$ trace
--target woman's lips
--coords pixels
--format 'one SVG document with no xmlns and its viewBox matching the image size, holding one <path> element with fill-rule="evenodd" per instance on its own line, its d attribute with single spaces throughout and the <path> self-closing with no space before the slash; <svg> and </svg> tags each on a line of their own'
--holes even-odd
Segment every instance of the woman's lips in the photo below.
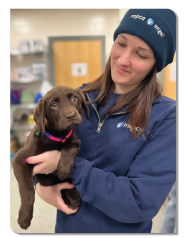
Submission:
<svg viewBox="0 0 189 238">
<path fill-rule="evenodd" d="M 116 69 L 118 73 L 123 74 L 127 74 L 131 72 L 124 70 L 123 70 L 119 67 L 116 65 Z"/>
</svg>

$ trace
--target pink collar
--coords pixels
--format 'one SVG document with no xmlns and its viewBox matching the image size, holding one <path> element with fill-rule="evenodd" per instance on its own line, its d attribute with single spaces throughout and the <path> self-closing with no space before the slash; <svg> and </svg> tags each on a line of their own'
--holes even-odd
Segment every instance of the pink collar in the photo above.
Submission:
<svg viewBox="0 0 189 238">
<path fill-rule="evenodd" d="M 45 131 L 45 135 L 50 139 L 55 141 L 64 143 L 66 140 L 67 139 L 70 137 L 73 131 L 73 129 L 71 130 L 70 131 L 67 136 L 66 136 L 63 138 L 55 137 L 51 135 Z"/>
</svg>

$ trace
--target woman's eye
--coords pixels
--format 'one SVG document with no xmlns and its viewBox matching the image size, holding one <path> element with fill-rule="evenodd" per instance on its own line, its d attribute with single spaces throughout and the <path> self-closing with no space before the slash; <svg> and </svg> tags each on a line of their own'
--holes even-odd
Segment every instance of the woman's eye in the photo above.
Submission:
<svg viewBox="0 0 189 238">
<path fill-rule="evenodd" d="M 53 108 L 57 107 L 57 103 L 53 102 L 51 105 L 52 109 Z"/>
<path fill-rule="evenodd" d="M 120 42 L 117 43 L 122 47 L 126 46 Z"/>
<path fill-rule="evenodd" d="M 138 55 L 141 59 L 145 59 L 147 58 L 138 53 Z"/>
<path fill-rule="evenodd" d="M 75 96 L 72 96 L 71 99 L 72 102 L 77 102 L 78 100 L 79 99 Z"/>
</svg>

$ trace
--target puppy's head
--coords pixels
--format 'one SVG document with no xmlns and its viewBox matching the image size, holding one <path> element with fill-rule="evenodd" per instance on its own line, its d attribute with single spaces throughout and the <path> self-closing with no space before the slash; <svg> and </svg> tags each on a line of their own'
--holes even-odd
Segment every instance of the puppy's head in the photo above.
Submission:
<svg viewBox="0 0 189 238">
<path fill-rule="evenodd" d="M 50 130 L 58 131 L 74 129 L 82 123 L 81 114 L 83 109 L 85 113 L 86 118 L 89 119 L 89 112 L 88 107 L 85 101 L 85 97 L 80 89 L 73 89 L 68 87 L 62 86 L 57 86 L 51 90 L 45 95 L 43 99 L 40 99 L 34 113 L 34 119 L 37 125 L 44 131 L 45 131 L 44 121 L 46 124 L 47 128 L 52 129 Z"/>
</svg>

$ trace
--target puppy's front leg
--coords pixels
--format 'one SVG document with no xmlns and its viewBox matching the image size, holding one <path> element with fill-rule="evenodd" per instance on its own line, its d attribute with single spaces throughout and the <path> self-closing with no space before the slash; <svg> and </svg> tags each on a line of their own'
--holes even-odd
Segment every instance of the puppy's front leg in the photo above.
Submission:
<svg viewBox="0 0 189 238">
<path fill-rule="evenodd" d="M 15 156 L 12 161 L 13 168 L 15 176 L 18 182 L 20 195 L 21 197 L 21 204 L 19 212 L 18 223 L 22 229 L 27 229 L 30 225 L 33 215 L 33 206 L 35 198 L 35 194 L 32 177 L 33 167 L 33 165 L 27 164 L 24 160 L 29 157 L 28 152 L 27 154 L 27 149 L 23 148 L 19 150 Z"/>
<path fill-rule="evenodd" d="M 78 153 L 80 148 L 80 144 L 78 143 L 70 143 L 63 147 L 61 151 L 61 156 L 58 165 L 57 172 L 57 176 L 62 180 L 63 180 L 68 177 L 71 173 L 73 166 L 74 160 Z"/>
</svg>

